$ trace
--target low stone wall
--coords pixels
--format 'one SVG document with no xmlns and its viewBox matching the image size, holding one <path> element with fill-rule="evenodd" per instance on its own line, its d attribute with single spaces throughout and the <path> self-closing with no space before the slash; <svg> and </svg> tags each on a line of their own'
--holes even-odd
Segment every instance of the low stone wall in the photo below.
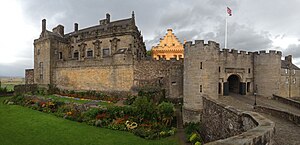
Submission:
<svg viewBox="0 0 300 145">
<path fill-rule="evenodd" d="M 273 94 L 273 98 L 271 99 L 277 100 L 285 104 L 288 104 L 289 105 L 300 109 L 300 102 L 287 98 L 286 98 L 276 95 Z"/>
<path fill-rule="evenodd" d="M 23 85 L 18 85 L 14 86 L 14 93 L 17 94 L 22 94 L 30 92 L 33 92 L 37 90 L 38 88 L 39 87 L 35 84 L 27 84 Z"/>
<path fill-rule="evenodd" d="M 282 118 L 284 118 L 296 124 L 300 125 L 300 115 L 293 114 L 289 112 L 287 112 L 283 110 L 276 109 L 263 106 L 256 105 L 255 109 L 257 112 L 261 112 Z"/>
<path fill-rule="evenodd" d="M 232 144 L 237 145 L 241 144 L 242 145 L 246 144 L 253 145 L 269 144 L 273 144 L 273 138 L 275 130 L 275 124 L 271 121 L 262 116 L 257 113 L 253 112 L 242 112 L 232 107 L 223 104 L 211 99 L 207 97 L 203 97 L 203 104 L 204 108 L 202 116 L 202 122 L 204 134 L 207 134 L 204 138 L 205 141 L 212 141 L 206 144 L 209 145 L 215 145 Z"/>
</svg>

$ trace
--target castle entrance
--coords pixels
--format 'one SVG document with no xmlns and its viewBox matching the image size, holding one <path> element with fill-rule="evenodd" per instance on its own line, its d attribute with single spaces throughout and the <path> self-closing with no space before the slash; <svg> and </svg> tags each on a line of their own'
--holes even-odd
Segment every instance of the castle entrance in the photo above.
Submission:
<svg viewBox="0 0 300 145">
<path fill-rule="evenodd" d="M 228 93 L 234 93 L 244 95 L 246 95 L 246 83 L 241 82 L 240 77 L 237 75 L 233 74 L 228 77 L 227 82 L 224 82 L 223 95 L 226 96 L 230 94 Z"/>
<path fill-rule="evenodd" d="M 238 76 L 236 75 L 233 75 L 229 76 L 229 77 L 227 81 L 228 81 L 229 88 L 229 92 L 234 93 L 239 93 L 240 87 L 240 80 Z"/>
</svg>

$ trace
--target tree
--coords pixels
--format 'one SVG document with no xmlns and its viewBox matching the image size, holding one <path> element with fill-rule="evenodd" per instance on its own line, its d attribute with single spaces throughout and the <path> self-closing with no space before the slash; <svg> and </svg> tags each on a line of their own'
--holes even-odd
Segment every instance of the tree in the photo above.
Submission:
<svg viewBox="0 0 300 145">
<path fill-rule="evenodd" d="M 147 50 L 146 54 L 147 56 L 151 56 L 152 54 L 152 50 Z"/>
</svg>

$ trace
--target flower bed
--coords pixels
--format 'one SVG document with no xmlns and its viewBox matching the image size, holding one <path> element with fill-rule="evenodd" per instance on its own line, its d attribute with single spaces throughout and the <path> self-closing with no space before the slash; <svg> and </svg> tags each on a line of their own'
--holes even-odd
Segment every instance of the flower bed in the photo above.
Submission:
<svg viewBox="0 0 300 145">
<path fill-rule="evenodd" d="M 128 106 L 111 106 L 96 108 L 92 108 L 87 104 L 66 103 L 62 102 L 49 98 L 42 98 L 34 96 L 15 96 L 10 99 L 3 102 L 6 104 L 13 104 L 20 105 L 24 106 L 47 113 L 50 113 L 63 118 L 71 120 L 80 122 L 84 122 L 90 125 L 112 129 L 116 130 L 127 131 L 131 132 L 136 135 L 148 139 L 155 139 L 169 136 L 175 134 L 176 129 L 172 127 L 171 123 L 173 119 L 174 112 L 174 108 L 173 104 L 164 102 L 158 105 L 155 105 L 145 97 L 139 97 L 134 101 L 132 105 Z"/>
</svg>

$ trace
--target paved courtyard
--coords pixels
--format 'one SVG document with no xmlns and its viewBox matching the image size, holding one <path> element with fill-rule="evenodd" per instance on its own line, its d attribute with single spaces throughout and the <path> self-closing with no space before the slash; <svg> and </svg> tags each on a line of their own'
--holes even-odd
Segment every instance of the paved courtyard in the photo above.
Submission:
<svg viewBox="0 0 300 145">
<path fill-rule="evenodd" d="M 268 114 L 260 113 L 261 114 L 267 118 L 275 122 L 275 132 L 276 130 L 275 137 L 275 144 L 278 145 L 300 145 L 300 126 L 293 123 L 282 118 L 272 116 Z M 233 106 L 238 109 L 241 110 L 250 111 L 254 111 L 253 107 L 254 101 L 254 96 L 250 96 L 248 95 L 244 96 L 235 94 L 231 94 L 230 96 L 220 96 L 219 101 L 227 105 Z M 291 106 L 281 103 L 275 100 L 268 99 L 264 97 L 257 97 L 257 104 L 263 106 L 269 107 L 276 108 L 294 113 L 295 114 L 300 114 L 300 110 Z"/>
</svg>

